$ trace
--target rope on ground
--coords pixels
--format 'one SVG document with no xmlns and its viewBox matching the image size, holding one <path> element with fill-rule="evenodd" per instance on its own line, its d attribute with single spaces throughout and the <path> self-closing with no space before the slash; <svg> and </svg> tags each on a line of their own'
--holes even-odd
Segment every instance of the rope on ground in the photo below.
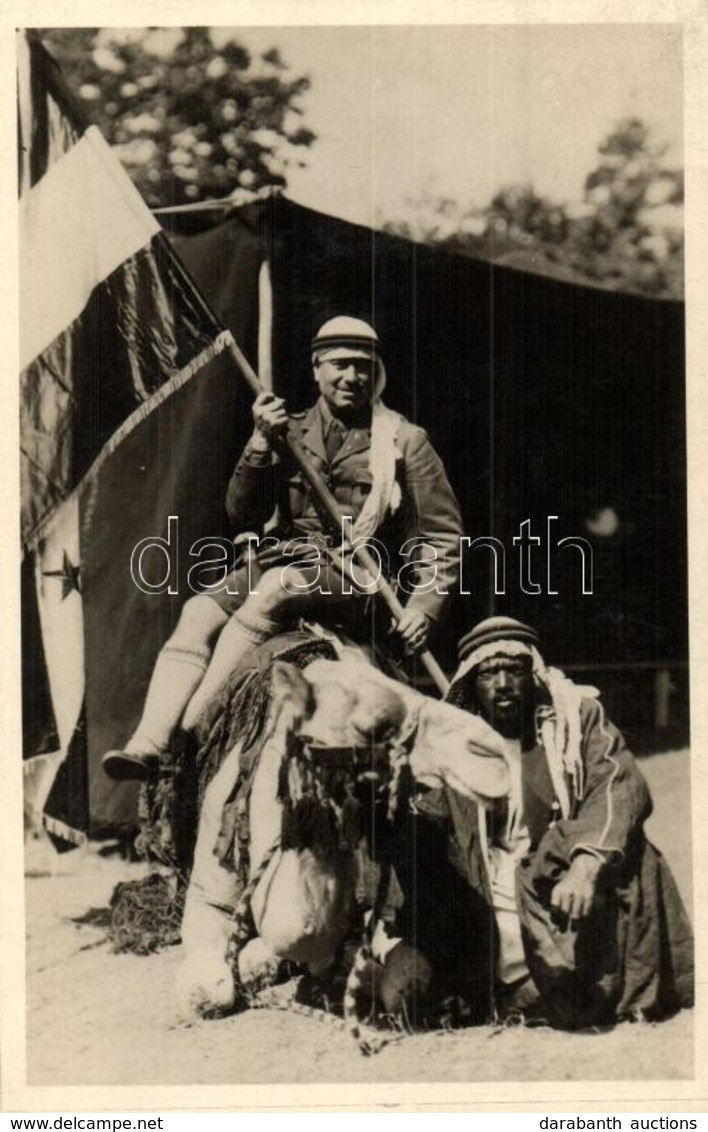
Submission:
<svg viewBox="0 0 708 1132">
<path fill-rule="evenodd" d="M 111 921 L 110 932 L 115 952 L 130 952 L 140 955 L 147 955 L 168 946 L 179 943 L 185 888 L 176 875 L 166 876 L 160 873 L 153 873 L 142 879 L 118 884 L 111 897 Z"/>
<path fill-rule="evenodd" d="M 285 1012 L 312 1019 L 344 1034 L 351 1035 L 350 1024 L 342 1017 L 333 1012 L 331 1005 L 326 1000 L 321 1008 L 296 1001 L 290 988 L 284 996 L 284 987 L 280 985 L 261 989 L 257 993 L 248 995 L 248 1009 L 275 1010 Z M 357 1040 L 361 1053 L 367 1056 L 374 1056 L 387 1046 L 399 1042 L 407 1035 L 403 1030 L 385 1032 L 369 1024 L 359 1022 Z"/>
</svg>

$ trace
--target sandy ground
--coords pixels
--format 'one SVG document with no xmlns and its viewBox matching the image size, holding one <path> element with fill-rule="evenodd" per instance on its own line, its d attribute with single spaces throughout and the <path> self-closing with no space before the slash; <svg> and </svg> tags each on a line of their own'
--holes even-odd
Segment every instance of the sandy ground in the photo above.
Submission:
<svg viewBox="0 0 708 1132">
<path fill-rule="evenodd" d="M 142 867 L 100 857 L 92 848 L 57 858 L 45 843 L 29 842 L 27 856 L 27 1064 L 29 1085 L 118 1085 L 373 1082 L 422 1082 L 687 1079 L 693 1077 L 693 1012 L 687 1011 L 660 1025 L 624 1024 L 602 1033 L 564 1034 L 547 1029 L 491 1028 L 404 1036 L 372 1058 L 363 1058 L 346 1034 L 315 1019 L 270 1009 L 254 1010 L 230 1018 L 181 1026 L 176 1021 L 171 986 L 181 950 L 178 946 L 148 957 L 113 954 L 104 926 L 75 922 L 94 909 L 105 909 L 116 882 L 139 875 Z M 648 834 L 670 863 L 690 911 L 692 894 L 688 751 L 677 751 L 641 760 L 655 799 L 655 812 L 648 825 Z"/>
</svg>

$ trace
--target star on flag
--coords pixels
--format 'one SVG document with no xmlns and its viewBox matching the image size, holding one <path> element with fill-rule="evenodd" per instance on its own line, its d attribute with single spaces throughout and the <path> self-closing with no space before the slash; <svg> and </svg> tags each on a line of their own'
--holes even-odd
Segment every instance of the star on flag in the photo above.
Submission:
<svg viewBox="0 0 708 1132">
<path fill-rule="evenodd" d="M 62 570 L 46 571 L 42 571 L 43 576 L 48 577 L 56 577 L 62 580 L 62 602 L 74 589 L 77 593 L 81 593 L 80 576 L 81 566 L 73 564 L 66 550 L 64 550 L 63 555 Z"/>
</svg>

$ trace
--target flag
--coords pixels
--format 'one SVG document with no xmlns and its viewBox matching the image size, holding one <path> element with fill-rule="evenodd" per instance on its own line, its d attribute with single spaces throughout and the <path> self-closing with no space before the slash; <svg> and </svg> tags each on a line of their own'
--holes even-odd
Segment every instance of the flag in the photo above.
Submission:
<svg viewBox="0 0 708 1132">
<path fill-rule="evenodd" d="M 183 580 L 193 537 L 223 534 L 222 500 L 243 417 L 243 394 L 222 356 L 229 337 L 203 304 L 157 223 L 97 128 L 83 124 L 52 58 L 34 35 L 18 35 L 18 90 L 20 258 L 20 351 L 23 729 L 25 766 L 43 767 L 41 791 L 45 825 L 60 846 L 80 843 L 87 835 L 128 828 L 135 823 L 135 790 L 131 785 L 114 786 L 99 769 L 102 752 L 125 741 L 135 723 L 154 658 L 189 592 L 184 586 L 158 596 L 140 591 L 131 572 L 131 553 L 141 538 L 173 539 L 169 551 Z"/>
</svg>

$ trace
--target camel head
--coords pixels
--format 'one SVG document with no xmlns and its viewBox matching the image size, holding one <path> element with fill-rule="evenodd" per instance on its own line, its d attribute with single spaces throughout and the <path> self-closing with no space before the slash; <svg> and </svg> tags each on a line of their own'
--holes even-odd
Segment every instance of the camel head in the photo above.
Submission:
<svg viewBox="0 0 708 1132">
<path fill-rule="evenodd" d="M 306 744 L 322 751 L 326 761 L 328 751 L 341 753 L 370 749 L 385 758 L 386 752 L 405 745 L 410 769 L 415 780 L 430 786 L 446 784 L 464 796 L 489 806 L 510 789 L 503 739 L 481 719 L 449 704 L 436 701 L 392 680 L 361 660 L 348 658 L 340 661 L 316 660 L 301 671 L 284 662 L 276 662 L 273 671 L 273 705 L 290 732 Z"/>
</svg>

